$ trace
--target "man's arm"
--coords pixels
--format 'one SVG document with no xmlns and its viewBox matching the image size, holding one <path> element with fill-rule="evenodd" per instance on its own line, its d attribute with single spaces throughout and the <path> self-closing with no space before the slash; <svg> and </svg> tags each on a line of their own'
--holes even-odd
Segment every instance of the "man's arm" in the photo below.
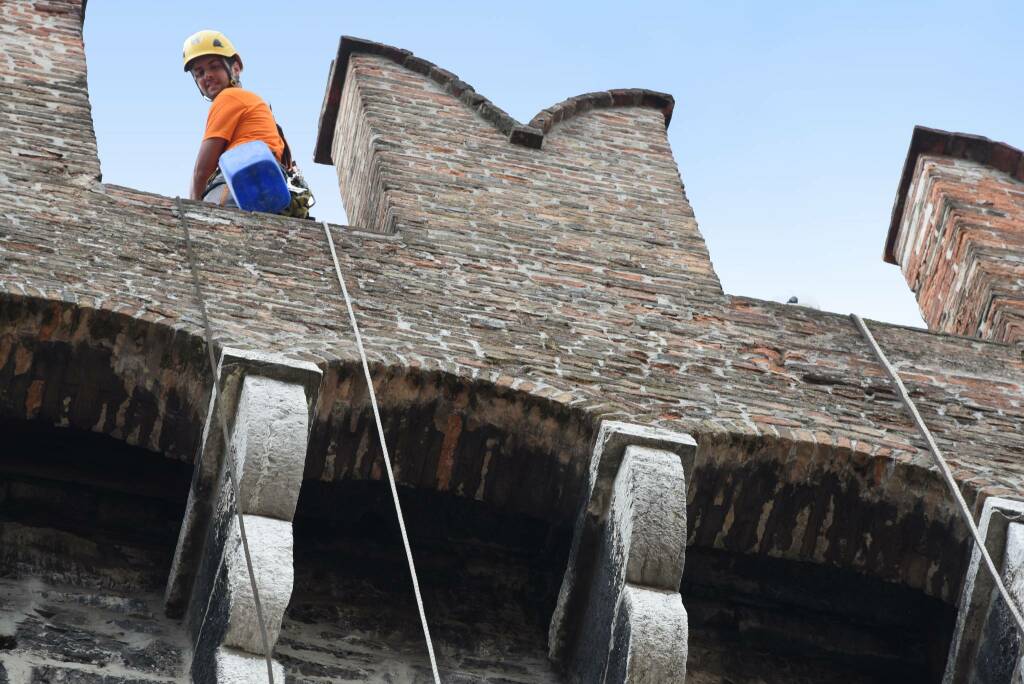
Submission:
<svg viewBox="0 0 1024 684">
<path fill-rule="evenodd" d="M 202 141 L 197 157 L 192 181 L 190 198 L 194 200 L 201 200 L 207 183 L 217 166 L 221 155 L 227 146 L 227 140 L 222 138 L 209 138 Z"/>
</svg>

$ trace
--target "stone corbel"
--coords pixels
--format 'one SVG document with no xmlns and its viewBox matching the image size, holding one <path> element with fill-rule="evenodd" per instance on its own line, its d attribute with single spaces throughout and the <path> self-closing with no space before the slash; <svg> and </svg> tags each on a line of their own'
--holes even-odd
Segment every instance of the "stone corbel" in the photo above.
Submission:
<svg viewBox="0 0 1024 684">
<path fill-rule="evenodd" d="M 968 682 L 988 682 L 992 684 L 1022 683 L 1022 635 L 1018 633 L 1015 623 L 977 549 L 973 548 L 961 593 L 956 625 L 950 647 L 943 684 L 964 684 Z M 979 530 L 994 563 L 1001 570 L 1003 583 L 1019 607 L 1024 601 L 1024 502 L 996 497 L 985 500 L 979 526 Z"/>
<path fill-rule="evenodd" d="M 314 364 L 256 352 L 224 349 L 218 369 L 218 382 L 210 406 L 165 597 L 166 612 L 173 617 L 184 616 L 194 645 L 192 675 L 195 682 L 248 682 L 268 679 L 263 642 L 242 545 L 234 493 L 228 468 L 233 460 L 241 499 L 237 507 L 242 514 L 271 651 L 276 643 L 293 586 L 292 523 L 301 485 L 308 440 L 322 374 Z M 226 458 L 220 415 L 227 421 L 232 459 Z M 274 681 L 285 681 L 280 665 L 274 662 Z"/>
<path fill-rule="evenodd" d="M 549 631 L 549 658 L 562 665 L 573 682 L 683 682 L 686 674 L 687 620 L 679 592 L 686 544 L 686 482 L 695 460 L 696 444 L 690 435 L 607 420 L 599 429 L 584 494 L 580 505 L 570 557 Z"/>
</svg>

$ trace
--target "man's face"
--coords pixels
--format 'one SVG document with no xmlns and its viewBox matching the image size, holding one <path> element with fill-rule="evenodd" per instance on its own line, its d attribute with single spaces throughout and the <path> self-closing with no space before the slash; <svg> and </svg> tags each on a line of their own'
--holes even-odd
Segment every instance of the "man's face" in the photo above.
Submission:
<svg viewBox="0 0 1024 684">
<path fill-rule="evenodd" d="M 208 98 L 212 100 L 222 91 L 230 85 L 231 77 L 226 69 L 224 57 L 215 55 L 200 56 L 191 62 L 190 71 L 203 94 Z M 237 64 L 232 67 L 237 70 Z"/>
</svg>

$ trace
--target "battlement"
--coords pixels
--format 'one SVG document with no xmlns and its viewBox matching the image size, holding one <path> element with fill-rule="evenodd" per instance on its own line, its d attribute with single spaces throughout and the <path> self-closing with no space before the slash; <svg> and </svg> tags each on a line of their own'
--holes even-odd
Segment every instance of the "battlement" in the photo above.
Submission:
<svg viewBox="0 0 1024 684">
<path fill-rule="evenodd" d="M 469 259 L 513 256 L 510 247 L 571 252 L 576 263 L 563 267 L 551 262 L 545 276 L 582 284 L 589 276 L 580 266 L 590 263 L 598 274 L 605 265 L 640 266 L 650 278 L 687 281 L 689 299 L 721 299 L 722 291 L 688 201 L 665 134 L 674 103 L 670 95 L 641 90 L 616 90 L 573 97 L 540 113 L 527 125 L 520 124 L 452 73 L 406 51 L 345 36 L 334 60 L 322 111 L 316 160 L 334 163 L 351 223 L 379 232 L 424 231 Z"/>
<path fill-rule="evenodd" d="M 255 548 L 276 550 L 256 563 L 274 577 L 275 655 L 287 676 L 328 680 L 426 676 L 416 616 L 405 590 L 401 543 L 396 543 L 372 409 L 328 240 L 351 292 L 418 563 L 444 674 L 522 682 L 571 680 L 602 666 L 612 626 L 641 617 L 651 591 L 687 607 L 694 666 L 713 678 L 774 682 L 867 681 L 939 676 L 955 603 L 969 565 L 965 527 L 883 370 L 851 321 L 842 315 L 722 293 L 666 137 L 673 99 L 660 93 L 620 89 L 571 98 L 520 124 L 449 72 L 398 48 L 343 38 L 325 97 L 316 159 L 334 163 L 352 226 L 331 226 L 174 199 L 101 182 L 86 87 L 80 0 L 0 2 L 0 134 L 0 423 L 18 455 L 0 461 L 0 605 L 12 607 L 0 630 L 0 674 L 158 681 L 189 676 L 195 626 L 208 625 L 200 662 L 226 649 L 259 670 L 261 649 L 236 609 L 241 563 L 217 545 L 232 537 L 217 479 L 196 455 L 224 458 L 210 406 L 218 396 L 254 464 L 242 482 L 275 498 L 245 497 L 245 514 L 264 518 Z M 933 331 L 870 323 L 951 462 L 955 479 L 976 512 L 996 496 L 1019 498 L 1024 486 L 1024 359 L 1012 344 Z M 975 253 L 995 254 L 978 217 L 1013 231 L 1019 157 L 1000 145 L 933 143 L 918 134 L 886 254 L 919 273 L 943 273 L 930 303 L 940 323 L 954 268 L 941 265 L 948 245 L 907 218 L 936 198 L 982 195 L 981 211 L 946 202 Z M 616 554 L 635 532 L 660 569 L 614 567 Z M 601 603 L 602 581 L 622 589 L 626 608 Z M 278 449 L 266 430 L 288 417 L 287 446 Z M 213 336 L 208 341 L 192 277 L 200 282 Z M 214 606 L 211 620 L 195 612 L 177 622 L 184 606 Z M 358 628 L 358 653 L 337 647 Z M 52 54 L 39 52 L 38 36 L 56 37 Z M 208 368 L 208 344 L 222 365 Z"/>
<path fill-rule="evenodd" d="M 541 111 L 526 125 L 520 123 L 451 72 L 415 55 L 409 51 L 387 45 L 345 35 L 340 41 L 337 58 L 332 62 L 320 120 L 319 133 L 313 158 L 317 163 L 332 164 L 331 151 L 338 118 L 338 110 L 348 68 L 349 57 L 354 53 L 382 56 L 417 73 L 426 76 L 493 125 L 513 143 L 536 149 L 541 149 L 544 136 L 557 124 L 579 113 L 602 108 L 643 106 L 661 110 L 668 128 L 675 102 L 671 95 L 646 89 L 620 89 L 582 94 L 565 100 Z"/>
</svg>

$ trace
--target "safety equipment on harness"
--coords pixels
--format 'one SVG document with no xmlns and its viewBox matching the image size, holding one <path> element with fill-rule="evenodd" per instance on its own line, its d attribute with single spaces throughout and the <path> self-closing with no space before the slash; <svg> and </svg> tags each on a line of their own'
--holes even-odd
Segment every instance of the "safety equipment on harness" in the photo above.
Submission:
<svg viewBox="0 0 1024 684">
<path fill-rule="evenodd" d="M 280 212 L 283 215 L 299 218 L 309 218 L 309 210 L 315 205 L 316 201 L 311 191 L 303 177 L 296 162 L 293 160 L 291 150 L 283 130 L 278 123 L 277 128 L 280 137 L 284 145 L 284 149 L 281 158 L 281 165 L 284 172 L 291 198 L 290 205 Z"/>
<path fill-rule="evenodd" d="M 290 205 L 280 212 L 283 215 L 298 218 L 310 218 L 309 212 L 316 202 L 296 163 L 292 162 L 291 166 L 284 171 L 291 198 Z"/>
<path fill-rule="evenodd" d="M 190 62 L 197 57 L 208 55 L 217 55 L 229 59 L 235 57 L 238 53 L 232 43 L 223 33 L 213 30 L 202 30 L 193 34 L 186 39 L 183 46 L 183 61 L 184 71 L 188 72 Z"/>
</svg>

